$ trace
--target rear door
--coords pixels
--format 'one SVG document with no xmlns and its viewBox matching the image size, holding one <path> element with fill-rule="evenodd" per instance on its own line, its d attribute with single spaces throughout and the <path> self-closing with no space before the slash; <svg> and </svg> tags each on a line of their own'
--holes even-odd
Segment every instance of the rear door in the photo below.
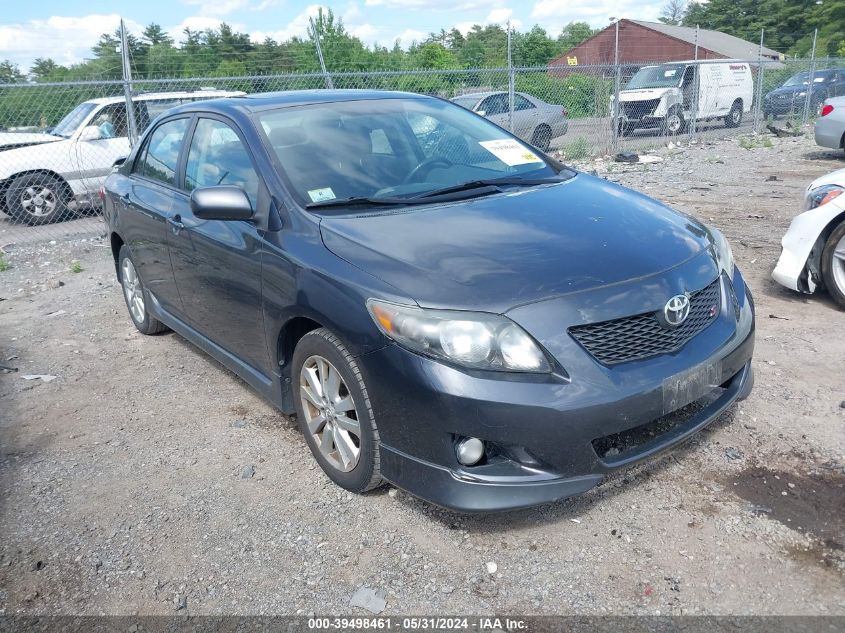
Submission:
<svg viewBox="0 0 845 633">
<path fill-rule="evenodd" d="M 233 122 L 219 116 L 202 114 L 198 117 L 186 150 L 181 190 L 173 199 L 173 222 L 168 236 L 176 283 L 191 326 L 204 336 L 261 373 L 268 374 L 272 371 L 266 345 L 261 298 L 261 257 L 263 238 L 256 223 L 248 221 L 202 220 L 193 215 L 190 206 L 190 191 L 200 187 L 219 185 L 235 185 L 245 190 L 255 210 L 259 204 L 269 204 L 266 189 L 259 175 L 250 152 Z"/>
<path fill-rule="evenodd" d="M 161 122 L 144 141 L 144 145 L 139 151 L 129 174 L 126 188 L 120 191 L 115 203 L 120 209 L 121 232 L 128 244 L 140 276 L 154 301 L 167 311 L 183 318 L 182 306 L 176 285 L 169 254 L 167 237 L 173 213 L 172 201 L 176 191 L 176 176 L 183 145 L 189 127 L 190 117 L 178 117 Z"/>
<path fill-rule="evenodd" d="M 537 106 L 524 96 L 519 94 L 514 94 L 514 133 L 525 140 L 530 140 L 534 130 L 541 121 L 541 111 Z"/>
</svg>

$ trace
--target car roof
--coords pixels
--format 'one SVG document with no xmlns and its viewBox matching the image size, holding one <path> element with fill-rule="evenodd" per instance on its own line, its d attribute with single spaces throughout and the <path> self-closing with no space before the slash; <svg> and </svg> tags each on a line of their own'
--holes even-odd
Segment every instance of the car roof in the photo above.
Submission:
<svg viewBox="0 0 845 633">
<path fill-rule="evenodd" d="M 167 99 L 204 98 L 202 97 L 212 98 L 242 96 L 241 95 L 247 94 L 241 91 L 229 91 L 214 89 L 199 89 L 201 90 L 169 92 L 152 92 L 133 95 L 133 102 L 140 101 Z M 125 96 L 104 97 L 87 100 L 86 102 L 98 105 L 110 104 L 125 101 Z"/>
<path fill-rule="evenodd" d="M 457 95 L 451 99 L 453 101 L 472 97 L 480 100 L 480 99 L 495 95 L 504 94 L 506 95 L 508 91 L 503 90 L 499 91 L 489 91 Z M 519 91 L 515 91 L 514 94 L 519 95 L 537 100 L 538 98 Z"/>
<path fill-rule="evenodd" d="M 413 99 L 426 100 L 435 98 L 414 93 L 373 90 L 343 90 L 315 89 L 248 94 L 229 98 L 212 99 L 178 106 L 170 110 L 169 113 L 187 112 L 199 110 L 225 112 L 237 111 L 251 113 L 270 109 L 327 103 L 393 99 Z"/>
</svg>

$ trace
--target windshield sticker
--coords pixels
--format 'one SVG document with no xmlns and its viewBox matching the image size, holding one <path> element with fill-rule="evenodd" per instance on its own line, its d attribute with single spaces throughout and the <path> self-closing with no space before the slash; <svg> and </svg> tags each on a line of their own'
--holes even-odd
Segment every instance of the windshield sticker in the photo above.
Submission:
<svg viewBox="0 0 845 633">
<path fill-rule="evenodd" d="M 539 163 L 543 162 L 536 154 L 526 148 L 516 141 L 512 140 L 504 139 L 500 140 L 482 141 L 478 144 L 491 153 L 502 162 L 509 166 L 514 166 L 532 163 Z"/>
<path fill-rule="evenodd" d="M 309 196 L 314 203 L 327 201 L 334 200 L 336 196 L 333 191 L 329 186 L 325 188 L 317 189 L 308 191 Z"/>
<path fill-rule="evenodd" d="M 669 69 L 671 70 L 665 70 L 664 73 L 664 77 L 666 78 L 670 78 L 675 76 L 678 70 L 674 69 Z"/>
</svg>

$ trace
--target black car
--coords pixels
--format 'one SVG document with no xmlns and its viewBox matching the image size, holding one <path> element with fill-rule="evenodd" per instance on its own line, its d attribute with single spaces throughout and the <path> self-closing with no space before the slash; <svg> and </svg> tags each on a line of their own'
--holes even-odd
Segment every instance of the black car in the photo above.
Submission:
<svg viewBox="0 0 845 633">
<path fill-rule="evenodd" d="M 198 103 L 169 110 L 152 124 L 126 161 L 106 182 L 105 211 L 117 272 L 133 323 L 146 335 L 173 329 L 228 367 L 286 413 L 295 413 L 310 449 L 328 476 L 343 488 L 361 493 L 387 480 L 437 504 L 464 511 L 502 510 L 552 501 L 590 489 L 609 473 L 674 446 L 708 424 L 751 389 L 754 317 L 751 295 L 722 234 L 645 196 L 559 164 L 483 118 L 444 100 L 405 93 L 353 91 L 315 91 L 257 95 Z"/>
<path fill-rule="evenodd" d="M 763 102 L 763 112 L 765 117 L 789 114 L 798 114 L 803 113 L 809 95 L 809 109 L 811 114 L 816 113 L 820 105 L 826 98 L 845 95 L 845 69 L 839 68 L 816 70 L 812 72 L 812 89 L 810 89 L 811 71 L 806 71 L 798 73 L 789 78 L 783 85 L 765 95 Z"/>
</svg>

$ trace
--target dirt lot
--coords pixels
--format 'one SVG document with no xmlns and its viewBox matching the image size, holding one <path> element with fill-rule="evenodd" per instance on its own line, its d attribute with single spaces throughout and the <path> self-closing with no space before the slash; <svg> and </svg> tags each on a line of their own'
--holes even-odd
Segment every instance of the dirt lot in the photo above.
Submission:
<svg viewBox="0 0 845 633">
<path fill-rule="evenodd" d="M 757 299 L 756 387 L 751 397 L 679 451 L 619 475 L 584 496 L 554 505 L 504 515 L 463 517 L 439 510 L 389 486 L 361 497 L 339 490 L 316 468 L 295 425 L 256 396 L 245 384 L 175 335 L 141 337 L 128 319 L 105 242 L 93 238 L 6 247 L 11 269 L 0 274 L 0 363 L 20 369 L 0 376 L 0 613 L 195 614 L 367 613 L 350 606 L 350 597 L 363 585 L 386 593 L 385 613 L 662 614 L 845 614 L 845 335 L 845 315 L 824 296 L 805 298 L 775 286 L 768 276 L 779 253 L 779 242 L 810 179 L 845 165 L 845 156 L 818 150 L 809 139 L 773 139 L 773 148 L 742 149 L 734 139 L 660 150 L 663 162 L 647 166 L 591 161 L 582 166 L 649 193 L 724 230 Z M 51 374 L 55 381 L 23 380 L 22 374 Z M 83 271 L 70 273 L 71 261 L 79 260 Z"/>
</svg>

